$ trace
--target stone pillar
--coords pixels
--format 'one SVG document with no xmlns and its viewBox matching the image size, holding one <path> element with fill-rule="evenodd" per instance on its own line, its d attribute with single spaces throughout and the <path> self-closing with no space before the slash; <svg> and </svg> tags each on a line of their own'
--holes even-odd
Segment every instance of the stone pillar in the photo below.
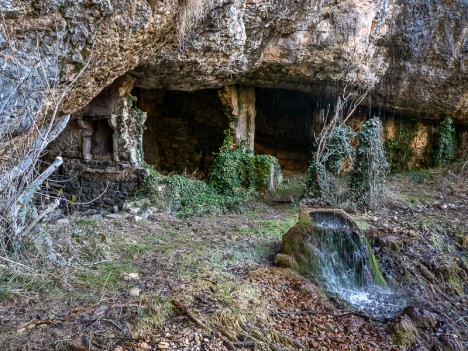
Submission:
<svg viewBox="0 0 468 351">
<path fill-rule="evenodd" d="M 77 121 L 79 126 L 82 130 L 83 146 L 83 159 L 87 161 L 92 159 L 91 149 L 92 143 L 92 139 L 93 131 L 92 122 L 88 121 L 84 121 L 83 119 L 79 118 Z"/>
<path fill-rule="evenodd" d="M 253 152 L 254 148 L 255 126 L 256 109 L 255 108 L 255 87 L 227 86 L 220 89 L 219 94 L 220 100 L 226 107 L 230 121 L 230 127 L 238 142 L 242 141 L 246 141 Z"/>
<path fill-rule="evenodd" d="M 119 136 L 117 120 L 118 115 L 112 114 L 108 120 L 108 125 L 112 128 L 113 132 L 113 160 L 117 162 L 119 161 Z"/>
</svg>

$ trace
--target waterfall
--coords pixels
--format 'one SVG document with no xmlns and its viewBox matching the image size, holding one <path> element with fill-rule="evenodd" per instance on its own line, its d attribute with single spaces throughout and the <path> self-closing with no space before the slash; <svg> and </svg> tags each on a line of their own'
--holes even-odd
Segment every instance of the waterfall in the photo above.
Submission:
<svg viewBox="0 0 468 351">
<path fill-rule="evenodd" d="M 312 254 L 315 275 L 324 290 L 329 294 L 339 298 L 350 307 L 376 319 L 393 318 L 401 313 L 406 304 L 403 298 L 397 293 L 387 286 L 379 270 L 374 257 L 365 237 L 359 231 L 353 230 L 347 218 L 329 213 L 312 212 L 310 215 L 315 226 L 323 230 L 314 232 L 315 237 L 313 241 L 305 243 Z"/>
</svg>

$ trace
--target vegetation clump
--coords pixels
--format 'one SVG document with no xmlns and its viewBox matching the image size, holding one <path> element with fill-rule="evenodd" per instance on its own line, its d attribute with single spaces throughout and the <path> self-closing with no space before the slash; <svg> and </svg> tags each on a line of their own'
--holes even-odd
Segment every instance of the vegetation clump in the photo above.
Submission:
<svg viewBox="0 0 468 351">
<path fill-rule="evenodd" d="M 356 203 L 362 204 L 374 209 L 380 202 L 380 196 L 384 189 L 385 179 L 389 166 L 385 156 L 383 141 L 383 130 L 381 121 L 377 118 L 373 118 L 365 123 L 358 135 L 350 127 L 339 121 L 325 127 L 318 139 L 319 146 L 308 169 L 308 177 L 305 197 L 318 197 L 331 201 L 336 198 L 340 190 L 340 184 L 339 176 L 343 174 L 344 165 L 347 160 L 350 169 L 352 167 L 350 185 L 344 187 L 346 194 L 350 190 Z M 357 148 L 355 149 L 352 144 L 354 139 L 357 139 Z"/>
<path fill-rule="evenodd" d="M 254 156 L 253 153 L 245 142 L 235 143 L 233 138 L 228 129 L 225 133 L 226 137 L 215 160 L 214 164 L 210 172 L 210 183 L 221 193 L 227 195 L 236 195 L 244 193 L 251 194 L 257 191 L 273 191 L 281 183 L 282 177 L 281 168 L 276 157 L 269 155 L 260 155 Z"/>
<path fill-rule="evenodd" d="M 409 125 L 400 121 L 397 127 L 395 138 L 386 141 L 384 145 L 386 156 L 391 167 L 391 172 L 406 171 L 409 169 L 409 162 L 414 153 L 411 145 L 417 133 L 417 124 L 414 122 L 410 122 Z"/>
<path fill-rule="evenodd" d="M 383 129 L 382 124 L 379 118 L 373 118 L 366 122 L 357 137 L 358 141 L 358 146 L 356 152 L 356 158 L 351 179 L 351 188 L 356 201 L 374 209 L 381 201 L 381 197 L 385 187 L 385 180 L 389 167 L 385 154 L 383 142 Z"/>
<path fill-rule="evenodd" d="M 187 217 L 192 215 L 215 214 L 222 214 L 227 212 L 242 202 L 244 198 L 241 196 L 224 196 L 218 193 L 214 187 L 200 180 L 192 180 L 180 175 L 175 175 L 166 179 L 165 182 L 170 188 L 171 198 L 171 209 L 181 217 Z"/>
<path fill-rule="evenodd" d="M 269 155 L 258 155 L 254 157 L 255 177 L 256 182 L 255 183 L 257 191 L 265 191 L 272 192 L 281 183 L 282 179 L 282 175 L 281 168 L 276 157 Z"/>
<path fill-rule="evenodd" d="M 247 199 L 246 193 L 233 195 L 227 195 L 221 194 L 210 184 L 198 179 L 191 179 L 184 175 L 179 175 L 165 176 L 161 174 L 152 166 L 146 165 L 147 175 L 144 181 L 136 193 L 137 198 L 145 197 L 149 199 L 151 205 L 163 211 L 167 211 L 175 214 L 179 217 L 186 217 L 196 215 L 216 215 L 223 214 L 236 209 L 240 209 Z"/>
<path fill-rule="evenodd" d="M 244 193 L 253 193 L 255 189 L 255 170 L 254 157 L 252 152 L 246 144 L 242 142 L 236 145 L 234 139 L 228 129 L 225 133 L 225 138 L 219 152 L 216 157 L 212 168 L 210 172 L 210 183 L 221 193 L 227 195 L 236 195 Z"/>
<path fill-rule="evenodd" d="M 338 180 L 337 176 L 343 168 L 344 162 L 347 158 L 352 164 L 355 149 L 351 146 L 351 142 L 355 135 L 354 131 L 346 123 L 359 105 L 364 99 L 367 93 L 366 91 L 361 95 L 356 97 L 354 93 L 347 93 L 345 90 L 342 96 L 338 97 L 333 114 L 326 113 L 324 126 L 317 139 L 317 146 L 312 159 L 308 172 L 308 178 L 305 195 L 308 197 L 317 197 L 322 198 L 328 201 L 336 199 Z"/>
<path fill-rule="evenodd" d="M 323 148 L 314 153 L 313 159 L 308 168 L 308 179 L 306 195 L 314 197 L 319 197 L 330 198 L 332 193 L 336 190 L 336 178 L 343 168 L 343 165 L 346 160 L 352 162 L 354 158 L 354 149 L 350 143 L 356 134 L 349 126 L 342 124 L 335 127 L 330 128 L 328 132 L 323 135 L 319 136 L 319 146 L 322 142 Z"/>
<path fill-rule="evenodd" d="M 163 176 L 153 166 L 146 165 L 147 175 L 136 194 L 137 197 L 148 197 L 152 205 L 164 210 L 164 209 L 176 214 L 180 217 L 186 217 L 194 215 L 223 214 L 233 211 L 241 211 L 250 196 L 254 195 L 256 191 L 272 191 L 280 183 L 282 178 L 281 169 L 276 158 L 268 155 L 254 156 L 250 149 L 244 144 L 234 145 L 234 139 L 228 131 L 213 165 L 208 183 L 198 179 L 191 179 L 183 175 Z"/>
<path fill-rule="evenodd" d="M 435 166 L 442 166 L 447 165 L 453 162 L 456 158 L 457 148 L 456 133 L 454 128 L 452 119 L 450 117 L 446 117 L 440 124 L 436 133 L 436 137 L 434 150 L 433 157 L 433 162 Z"/>
</svg>

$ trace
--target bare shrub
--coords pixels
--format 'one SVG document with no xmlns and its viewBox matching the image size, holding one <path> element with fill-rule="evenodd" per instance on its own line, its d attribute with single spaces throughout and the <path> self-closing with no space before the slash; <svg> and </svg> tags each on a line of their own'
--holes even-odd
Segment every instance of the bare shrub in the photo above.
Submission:
<svg viewBox="0 0 468 351">
<path fill-rule="evenodd" d="M 41 219 L 57 207 L 60 199 L 42 195 L 39 191 L 42 183 L 61 165 L 62 160 L 59 156 L 50 164 L 45 164 L 41 161 L 41 157 L 46 150 L 47 145 L 57 137 L 64 129 L 69 119 L 69 115 L 60 116 L 60 107 L 63 100 L 73 86 L 88 66 L 92 56 L 90 55 L 88 61 L 71 82 L 60 84 L 58 78 L 59 70 L 55 72 L 56 76 L 52 76 L 48 66 L 51 62 L 44 62 L 39 47 L 34 48 L 35 52 L 27 72 L 23 72 L 29 61 L 21 60 L 13 54 L 26 50 L 11 38 L 3 21 L 0 25 L 0 32 L 7 41 L 7 48 L 12 54 L 10 59 L 13 63 L 13 76 L 17 77 L 14 85 L 8 93 L 8 97 L 0 108 L 0 115 L 11 114 L 17 104 L 25 106 L 24 111 L 18 111 L 18 115 L 13 117 L 18 118 L 23 126 L 20 131 L 17 125 L 2 125 L 0 136 L 0 249 L 4 255 L 18 252 L 22 246 L 22 240 Z M 38 90 L 33 92 L 36 96 L 37 102 L 34 107 L 29 108 L 30 98 L 32 86 Z M 24 100 L 13 102 L 13 96 Z"/>
<path fill-rule="evenodd" d="M 308 182 L 305 196 L 322 198 L 334 202 L 338 199 L 336 196 L 338 188 L 343 188 L 339 183 L 336 177 L 342 168 L 342 162 L 347 159 L 351 161 L 352 155 L 354 151 L 350 144 L 351 138 L 355 136 L 351 128 L 346 125 L 346 123 L 367 95 L 367 90 L 363 94 L 357 95 L 351 93 L 347 93 L 345 88 L 342 96 L 338 97 L 336 105 L 332 115 L 328 109 L 326 116 L 323 129 L 316 138 L 318 144 L 312 160 L 308 169 Z M 340 193 L 344 192 L 340 189 Z"/>
</svg>

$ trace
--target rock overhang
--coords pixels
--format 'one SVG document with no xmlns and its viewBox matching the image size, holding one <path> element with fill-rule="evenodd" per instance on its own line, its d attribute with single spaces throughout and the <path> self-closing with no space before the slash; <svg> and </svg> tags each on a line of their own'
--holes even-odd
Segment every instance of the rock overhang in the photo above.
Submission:
<svg viewBox="0 0 468 351">
<path fill-rule="evenodd" d="M 339 95 L 340 84 L 363 89 L 372 88 L 367 103 L 406 114 L 411 118 L 437 118 L 449 114 L 459 121 L 466 120 L 468 108 L 467 26 L 464 16 L 468 5 L 463 1 L 433 4 L 423 0 L 320 1 L 212 1 L 209 10 L 181 39 L 179 33 L 181 4 L 171 0 L 158 3 L 146 0 L 105 2 L 83 1 L 76 2 L 48 1 L 39 3 L 25 0 L 16 5 L 9 1 L 2 2 L 5 19 L 0 50 L 4 63 L 0 71 L 3 83 L 1 103 L 3 127 L 21 132 L 29 127 L 26 106 L 35 106 L 34 113 L 41 109 L 40 101 L 48 94 L 47 82 L 55 82 L 58 94 L 71 83 L 81 69 L 86 68 L 62 101 L 60 110 L 64 113 L 74 112 L 82 108 L 115 79 L 129 72 L 137 77 L 137 86 L 190 91 L 239 84 L 246 86 L 291 89 L 328 94 L 332 91 Z M 14 43 L 22 72 L 32 72 L 30 81 L 23 81 L 23 92 L 14 92 L 15 64 L 9 61 L 12 51 Z M 32 70 L 36 57 L 41 57 L 44 73 Z M 25 24 L 31 29 L 24 32 Z"/>
</svg>

